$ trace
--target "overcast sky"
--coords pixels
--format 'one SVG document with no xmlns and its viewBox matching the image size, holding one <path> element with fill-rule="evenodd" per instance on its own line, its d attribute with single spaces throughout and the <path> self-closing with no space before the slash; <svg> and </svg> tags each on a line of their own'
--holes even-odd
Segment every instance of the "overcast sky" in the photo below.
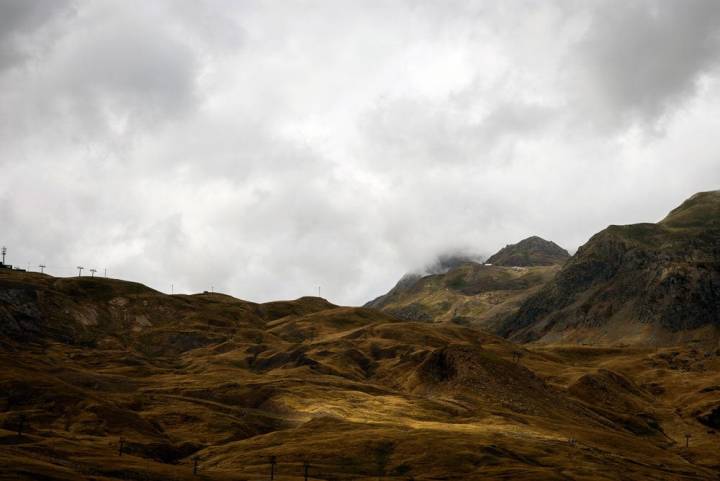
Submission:
<svg viewBox="0 0 720 481">
<path fill-rule="evenodd" d="M 533 234 L 552 240 L 572 251 L 606 225 L 658 220 L 695 191 L 720 189 L 720 3 L 716 1 L 362 1 L 122 0 L 114 1 L 0 0 L 0 242 L 9 248 L 8 261 L 21 266 L 47 264 L 49 273 L 72 276 L 76 265 L 110 270 L 111 276 L 140 281 L 162 291 L 191 292 L 214 289 L 259 302 L 321 293 L 333 302 L 358 305 L 388 290 L 402 274 L 431 262 L 439 254 L 457 250 L 488 254 Z"/>
</svg>

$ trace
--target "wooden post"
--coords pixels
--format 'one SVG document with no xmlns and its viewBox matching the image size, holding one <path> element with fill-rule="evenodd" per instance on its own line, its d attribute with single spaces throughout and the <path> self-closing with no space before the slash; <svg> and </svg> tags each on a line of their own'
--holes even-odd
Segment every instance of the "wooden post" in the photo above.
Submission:
<svg viewBox="0 0 720 481">
<path fill-rule="evenodd" d="M 26 418 L 25 414 L 21 414 L 19 417 L 18 422 L 17 437 L 21 437 L 25 426 Z"/>
<path fill-rule="evenodd" d="M 118 452 L 119 456 L 122 456 L 123 454 L 125 439 L 121 437 L 119 440 L 119 447 Z"/>
<path fill-rule="evenodd" d="M 195 456 L 191 459 L 193 459 L 193 475 L 197 475 L 198 464 L 199 458 L 200 460 L 199 456 Z"/>
<path fill-rule="evenodd" d="M 691 434 L 687 433 L 685 434 L 686 444 L 686 448 L 690 447 L 689 446 L 689 440 L 692 436 Z"/>
<path fill-rule="evenodd" d="M 305 461 L 303 466 L 304 470 L 304 481 L 308 481 L 309 470 L 310 466 L 308 462 L 309 461 Z"/>
<path fill-rule="evenodd" d="M 270 475 L 270 480 L 273 481 L 275 476 L 275 470 L 277 462 L 276 457 L 277 456 L 271 456 L 270 459 L 270 468 L 271 466 Z"/>
</svg>

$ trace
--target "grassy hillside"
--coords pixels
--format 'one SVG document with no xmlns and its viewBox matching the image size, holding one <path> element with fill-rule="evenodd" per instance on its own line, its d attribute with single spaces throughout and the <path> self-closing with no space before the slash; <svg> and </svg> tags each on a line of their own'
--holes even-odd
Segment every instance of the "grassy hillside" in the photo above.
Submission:
<svg viewBox="0 0 720 481">
<path fill-rule="evenodd" d="M 387 294 L 365 305 L 380 310 L 402 319 L 426 322 L 452 323 L 482 327 L 488 330 L 493 330 L 500 320 L 518 308 L 523 300 L 550 280 L 559 269 L 559 266 L 515 267 L 490 266 L 471 262 L 467 262 L 445 273 L 426 276 L 407 277 L 400 281 L 396 287 Z"/>
<path fill-rule="evenodd" d="M 532 480 L 705 480 L 716 479 L 720 468 L 717 458 L 720 354 L 688 348 L 669 350 L 542 347 L 526 349 L 478 330 L 457 325 L 407 322 L 372 309 L 338 307 L 316 297 L 257 305 L 220 294 L 168 296 L 136 284 L 106 279 L 58 279 L 38 274 L 0 271 L 0 480 L 250 480 L 269 479 L 271 456 L 276 459 L 276 479 L 301 480 L 305 461 L 309 464 L 309 480 L 497 479 Z M 685 433 L 692 434 L 689 448 L 684 448 Z M 509 280 L 499 273 L 494 281 L 503 284 Z M 192 473 L 195 458 L 200 471 Z"/>
<path fill-rule="evenodd" d="M 486 264 L 468 260 L 454 263 L 440 273 L 422 276 L 418 275 L 407 275 L 388 293 L 366 304 L 366 306 L 378 309 L 403 319 L 427 322 L 454 323 L 462 325 L 471 325 L 493 331 L 500 327 L 501 321 L 516 311 L 524 300 L 552 279 L 569 256 L 567 252 L 556 244 L 534 236 L 515 244 L 506 246 L 490 258 Z"/>
</svg>

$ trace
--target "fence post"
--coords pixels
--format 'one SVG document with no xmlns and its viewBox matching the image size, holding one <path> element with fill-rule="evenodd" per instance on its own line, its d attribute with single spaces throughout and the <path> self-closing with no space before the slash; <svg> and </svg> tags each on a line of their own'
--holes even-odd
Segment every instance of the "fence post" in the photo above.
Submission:
<svg viewBox="0 0 720 481">
<path fill-rule="evenodd" d="M 275 476 L 275 471 L 277 462 L 276 457 L 277 456 L 271 456 L 270 459 L 270 468 L 271 466 L 270 475 L 270 480 L 273 481 Z"/>
<path fill-rule="evenodd" d="M 22 413 L 19 417 L 18 422 L 17 436 L 20 437 L 22 436 L 23 430 L 25 426 L 26 420 L 26 415 Z"/>
</svg>

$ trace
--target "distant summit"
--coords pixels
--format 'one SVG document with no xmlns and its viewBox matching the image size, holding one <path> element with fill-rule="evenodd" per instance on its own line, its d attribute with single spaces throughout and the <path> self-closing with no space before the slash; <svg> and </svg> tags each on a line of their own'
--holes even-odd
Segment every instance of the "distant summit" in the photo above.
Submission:
<svg viewBox="0 0 720 481">
<path fill-rule="evenodd" d="M 513 266 L 527 267 L 532 266 L 547 266 L 557 264 L 563 264 L 570 256 L 568 252 L 554 242 L 545 240 L 537 236 L 531 236 L 515 244 L 508 245 L 489 258 L 486 262 L 493 265 L 512 267 Z"/>
</svg>

